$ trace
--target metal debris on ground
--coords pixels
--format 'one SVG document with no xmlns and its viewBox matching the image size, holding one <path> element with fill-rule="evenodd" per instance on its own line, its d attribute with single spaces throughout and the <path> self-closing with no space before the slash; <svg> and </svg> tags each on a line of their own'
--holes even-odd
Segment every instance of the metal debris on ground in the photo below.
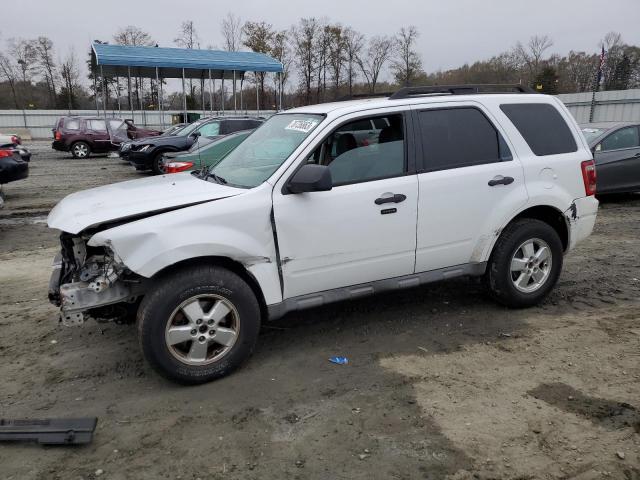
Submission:
<svg viewBox="0 0 640 480">
<path fill-rule="evenodd" d="M 340 365 L 344 365 L 348 364 L 348 359 L 347 357 L 335 356 L 334 357 L 330 357 L 329 360 L 332 363 Z"/>
<path fill-rule="evenodd" d="M 0 441 L 34 441 L 44 445 L 73 445 L 90 443 L 97 424 L 97 417 L 90 417 L 88 418 L 52 419 L 18 419 L 14 420 L 0 419 Z"/>
</svg>

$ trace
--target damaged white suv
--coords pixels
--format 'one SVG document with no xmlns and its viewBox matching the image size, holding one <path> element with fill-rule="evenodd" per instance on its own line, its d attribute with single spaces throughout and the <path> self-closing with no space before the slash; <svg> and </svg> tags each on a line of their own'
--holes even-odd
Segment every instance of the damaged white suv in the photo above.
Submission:
<svg viewBox="0 0 640 480">
<path fill-rule="evenodd" d="M 48 226 L 61 230 L 61 252 L 56 261 L 50 287 L 50 300 L 61 307 L 63 324 L 79 325 L 88 319 L 121 321 L 136 310 L 141 349 L 152 366 L 167 378 L 184 383 L 201 383 L 228 374 L 252 353 L 262 320 L 297 310 L 464 275 L 483 277 L 494 298 L 511 307 L 533 306 L 549 293 L 560 275 L 564 254 L 591 233 L 596 217 L 595 170 L 591 152 L 575 121 L 558 99 L 513 87 L 478 86 L 405 88 L 391 96 L 302 107 L 273 116 L 213 168 L 201 172 L 176 174 L 125 182 L 76 193 L 62 200 L 49 214 Z"/>
</svg>

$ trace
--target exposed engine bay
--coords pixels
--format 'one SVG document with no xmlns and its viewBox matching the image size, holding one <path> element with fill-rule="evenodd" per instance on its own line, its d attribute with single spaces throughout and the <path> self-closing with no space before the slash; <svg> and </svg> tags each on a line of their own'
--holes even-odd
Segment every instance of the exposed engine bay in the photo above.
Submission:
<svg viewBox="0 0 640 480">
<path fill-rule="evenodd" d="M 63 232 L 60 237 L 61 243 L 61 252 L 55 257 L 52 274 L 49 285 L 49 299 L 51 303 L 61 308 L 61 322 L 66 326 L 80 325 L 90 318 L 100 321 L 114 321 L 120 323 L 126 322 L 128 315 L 134 308 L 144 292 L 145 279 L 129 271 L 113 251 L 108 247 L 91 247 L 86 244 L 90 235 L 74 235 Z"/>
</svg>

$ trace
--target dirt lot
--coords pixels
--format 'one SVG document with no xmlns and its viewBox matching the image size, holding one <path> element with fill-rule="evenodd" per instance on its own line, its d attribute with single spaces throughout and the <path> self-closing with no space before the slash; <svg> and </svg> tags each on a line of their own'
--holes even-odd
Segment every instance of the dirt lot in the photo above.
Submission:
<svg viewBox="0 0 640 480">
<path fill-rule="evenodd" d="M 6 205 L 0 212 L 0 418 L 99 416 L 94 443 L 82 448 L 45 448 L 29 444 L 0 444 L 0 479 L 179 478 L 183 479 L 264 478 L 370 479 L 374 478 L 475 479 L 640 479 L 640 197 L 629 196 L 607 199 L 602 206 L 594 235 L 568 256 L 559 285 L 542 306 L 522 311 L 507 310 L 486 299 L 477 283 L 463 280 L 295 314 L 264 327 L 255 355 L 245 367 L 230 377 L 208 385 L 186 388 L 166 382 L 150 371 L 141 358 L 133 326 L 89 323 L 73 330 L 57 325 L 56 309 L 45 300 L 50 264 L 57 248 L 57 235 L 42 223 L 49 209 L 68 192 L 141 176 L 117 159 L 95 158 L 79 161 L 49 150 L 48 143 L 36 141 L 29 180 L 5 186 Z M 326 360 L 333 355 L 349 356 L 349 365 L 337 367 Z"/>
</svg>

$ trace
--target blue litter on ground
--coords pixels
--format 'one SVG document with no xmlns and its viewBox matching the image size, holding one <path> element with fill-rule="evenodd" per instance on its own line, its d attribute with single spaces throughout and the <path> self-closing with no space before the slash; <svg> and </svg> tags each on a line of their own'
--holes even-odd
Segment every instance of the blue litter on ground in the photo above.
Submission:
<svg viewBox="0 0 640 480">
<path fill-rule="evenodd" d="M 335 356 L 329 358 L 329 361 L 335 364 L 341 365 L 345 365 L 348 364 L 348 358 L 346 357 Z"/>
</svg>

